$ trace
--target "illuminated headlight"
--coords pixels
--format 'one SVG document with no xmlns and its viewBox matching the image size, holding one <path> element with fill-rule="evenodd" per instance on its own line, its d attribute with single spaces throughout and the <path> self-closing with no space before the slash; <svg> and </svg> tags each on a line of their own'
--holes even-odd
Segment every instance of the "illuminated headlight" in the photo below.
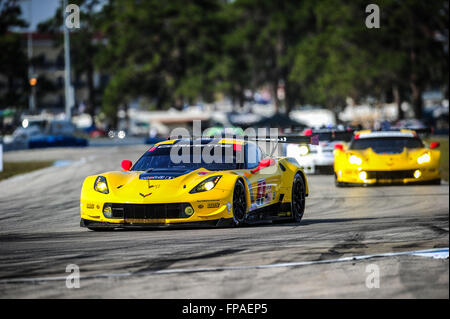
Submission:
<svg viewBox="0 0 450 319">
<path fill-rule="evenodd" d="M 419 170 L 415 170 L 414 172 L 414 176 L 416 179 L 420 178 L 421 174 L 421 171 Z"/>
<path fill-rule="evenodd" d="M 309 149 L 308 146 L 304 145 L 300 145 L 299 148 L 299 152 L 300 156 L 304 156 L 308 154 L 309 153 Z"/>
<path fill-rule="evenodd" d="M 109 192 L 109 191 L 107 183 L 106 178 L 102 176 L 98 176 L 94 184 L 94 190 L 96 190 L 96 191 L 104 194 L 108 194 Z"/>
<path fill-rule="evenodd" d="M 363 171 L 358 174 L 358 175 L 361 180 L 366 180 L 367 178 L 367 173 Z"/>
<path fill-rule="evenodd" d="M 200 183 L 190 191 L 191 194 L 201 192 L 208 191 L 214 188 L 221 177 L 222 176 L 214 176 L 209 178 L 208 178 L 203 181 Z"/>
<path fill-rule="evenodd" d="M 362 159 L 354 155 L 351 155 L 349 158 L 349 163 L 352 164 L 361 165 L 362 163 Z"/>
<path fill-rule="evenodd" d="M 204 188 L 207 190 L 212 190 L 210 189 L 214 188 L 215 184 L 213 181 L 210 181 L 204 184 Z"/>
<path fill-rule="evenodd" d="M 427 153 L 425 154 L 424 154 L 417 159 L 417 163 L 420 164 L 426 163 L 430 162 L 431 158 L 429 154 Z"/>
</svg>

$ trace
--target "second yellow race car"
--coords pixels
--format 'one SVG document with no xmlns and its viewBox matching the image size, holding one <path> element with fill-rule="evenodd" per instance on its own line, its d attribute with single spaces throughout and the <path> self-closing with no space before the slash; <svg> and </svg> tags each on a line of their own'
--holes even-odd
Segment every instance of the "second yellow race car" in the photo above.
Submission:
<svg viewBox="0 0 450 319">
<path fill-rule="evenodd" d="M 401 129 L 396 131 L 372 131 L 368 130 L 356 132 L 351 142 L 347 145 L 341 144 L 335 145 L 334 154 L 335 158 L 334 167 L 336 186 L 387 184 L 406 184 L 415 183 L 440 184 L 440 159 L 439 142 L 433 142 L 427 148 L 414 131 Z"/>
<path fill-rule="evenodd" d="M 83 184 L 81 194 L 81 226 L 94 230 L 100 230 L 129 227 L 135 227 L 204 224 L 217 226 L 228 225 L 237 225 L 265 220 L 290 219 L 299 222 L 302 218 L 305 208 L 305 199 L 309 193 L 307 180 L 303 171 L 295 160 L 287 158 L 268 158 L 255 142 L 241 139 L 219 138 L 201 138 L 199 139 L 177 139 L 160 142 L 151 147 L 134 165 L 129 161 L 122 161 L 123 171 L 113 171 L 87 177 Z M 304 143 L 305 139 L 318 143 L 313 137 L 299 137 Z M 286 138 L 280 138 L 279 142 L 284 142 Z"/>
</svg>

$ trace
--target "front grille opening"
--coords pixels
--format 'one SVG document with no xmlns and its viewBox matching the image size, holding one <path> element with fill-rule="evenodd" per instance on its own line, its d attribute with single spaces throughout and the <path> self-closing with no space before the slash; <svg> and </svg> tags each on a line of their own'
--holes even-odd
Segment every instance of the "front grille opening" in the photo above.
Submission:
<svg viewBox="0 0 450 319">
<path fill-rule="evenodd" d="M 400 170 L 396 171 L 367 171 L 367 179 L 397 179 L 414 178 L 414 170 Z"/>
<path fill-rule="evenodd" d="M 112 218 L 123 218 L 124 216 L 124 208 L 118 207 L 114 207 L 113 205 L 112 212 Z"/>
<path fill-rule="evenodd" d="M 187 203 L 163 204 L 130 204 L 112 203 L 112 214 L 113 218 L 136 219 L 167 219 L 188 218 L 189 216 L 185 214 L 185 209 L 191 205 Z"/>
</svg>

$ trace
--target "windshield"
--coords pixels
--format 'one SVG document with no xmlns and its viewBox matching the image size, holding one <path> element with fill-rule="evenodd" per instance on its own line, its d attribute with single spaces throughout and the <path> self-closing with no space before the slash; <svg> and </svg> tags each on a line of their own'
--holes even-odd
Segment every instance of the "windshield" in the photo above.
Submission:
<svg viewBox="0 0 450 319">
<path fill-rule="evenodd" d="M 243 158 L 243 152 L 236 151 L 232 144 L 204 144 L 200 145 L 184 144 L 185 145 L 176 144 L 174 145 L 158 145 L 152 148 L 142 156 L 132 168 L 133 171 L 137 171 L 158 170 L 162 169 L 169 170 L 195 170 L 199 168 L 204 168 L 210 170 L 230 170 L 242 168 Z"/>
<path fill-rule="evenodd" d="M 374 152 L 381 154 L 387 154 L 402 153 L 404 148 L 410 149 L 419 148 L 424 148 L 423 144 L 419 138 L 399 137 L 385 137 L 381 138 L 373 138 L 355 139 L 351 142 L 349 150 L 364 150 L 370 148 L 372 148 Z"/>
</svg>

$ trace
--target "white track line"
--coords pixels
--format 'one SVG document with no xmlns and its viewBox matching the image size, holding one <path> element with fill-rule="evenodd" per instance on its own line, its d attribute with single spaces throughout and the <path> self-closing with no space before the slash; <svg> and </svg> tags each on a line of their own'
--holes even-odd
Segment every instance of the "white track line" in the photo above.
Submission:
<svg viewBox="0 0 450 319">
<path fill-rule="evenodd" d="M 166 274 L 183 273 L 206 272 L 220 271 L 237 270 L 260 269 L 287 267 L 293 267 L 320 264 L 355 261 L 375 258 L 408 255 L 437 258 L 441 259 L 448 258 L 449 254 L 449 248 L 440 248 L 434 249 L 412 251 L 389 253 L 385 253 L 369 255 L 353 256 L 334 259 L 310 261 L 296 262 L 283 263 L 259 265 L 239 266 L 210 267 L 200 268 L 192 268 L 170 269 L 141 272 L 130 272 L 116 273 L 96 274 L 84 276 L 80 276 L 80 279 L 118 278 L 121 277 L 142 276 Z M 65 276 L 61 276 L 57 277 L 46 277 L 26 278 L 4 279 L 0 280 L 0 284 L 2 284 L 36 282 L 55 281 L 64 281 L 68 278 Z"/>
</svg>

